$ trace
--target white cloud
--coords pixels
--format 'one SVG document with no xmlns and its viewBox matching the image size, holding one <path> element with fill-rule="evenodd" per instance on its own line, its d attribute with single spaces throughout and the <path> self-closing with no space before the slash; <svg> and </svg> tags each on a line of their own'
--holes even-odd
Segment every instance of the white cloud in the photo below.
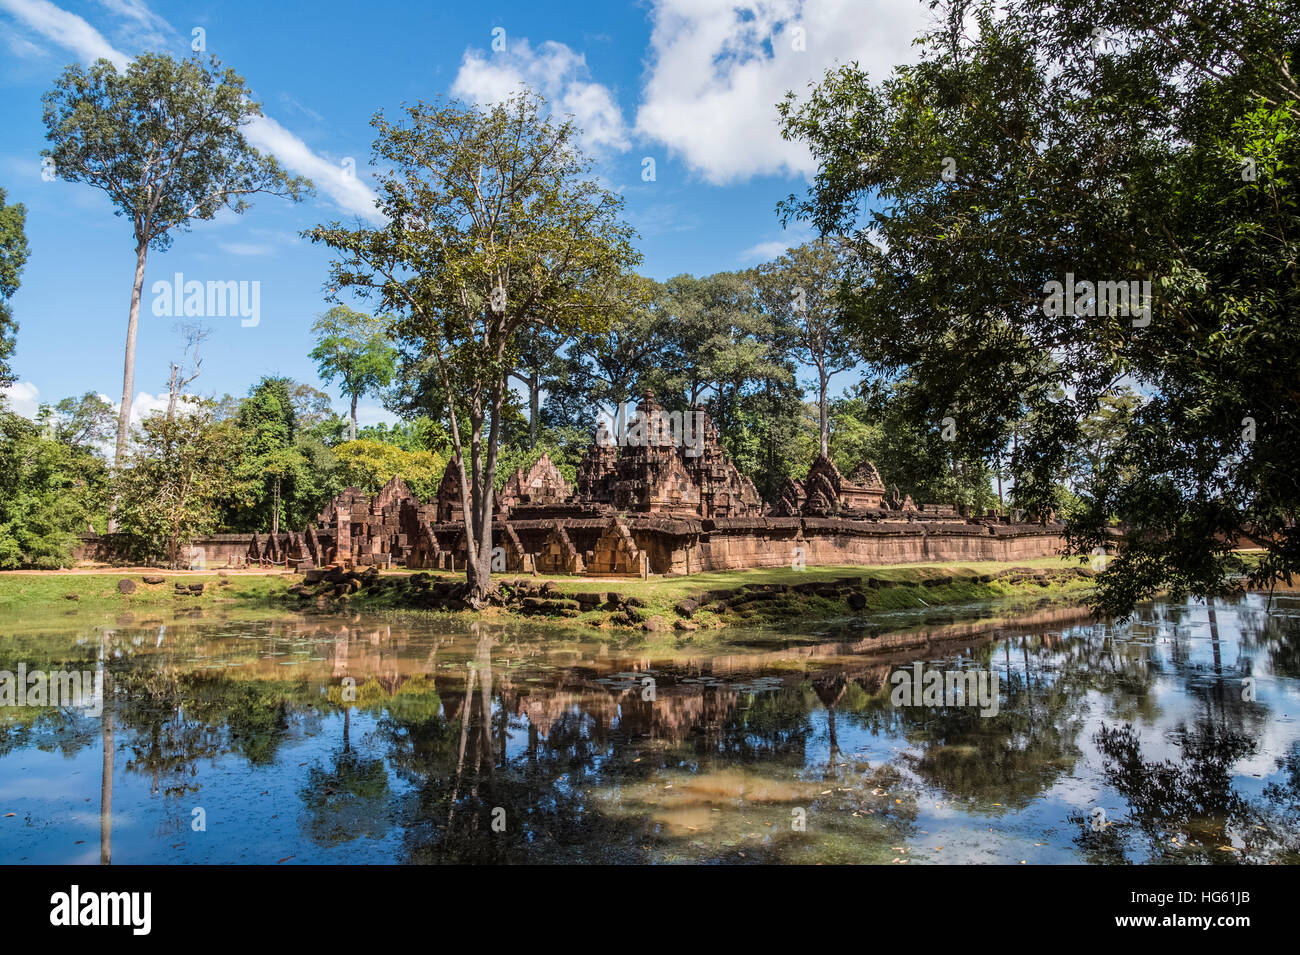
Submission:
<svg viewBox="0 0 1300 955">
<path fill-rule="evenodd" d="M 131 408 L 131 426 L 138 425 L 145 417 L 156 412 L 166 412 L 169 396 L 165 395 L 154 395 L 141 391 L 136 395 Z M 115 411 L 120 410 L 120 401 L 112 401 Z"/>
<path fill-rule="evenodd" d="M 145 47 L 163 48 L 176 36 L 175 32 L 165 19 L 151 11 L 142 0 L 98 0 L 99 4 L 126 22 L 122 31 L 136 44 Z"/>
<path fill-rule="evenodd" d="M 466 51 L 451 89 L 452 95 L 480 105 L 497 103 L 526 88 L 535 89 L 546 98 L 553 112 L 560 116 L 570 116 L 581 131 L 580 140 L 585 150 L 595 154 L 625 151 L 631 144 L 622 112 L 611 90 L 603 84 L 592 82 L 584 56 L 561 42 L 546 41 L 534 50 L 526 39 L 510 40 L 507 49 L 499 52 Z"/>
<path fill-rule="evenodd" d="M 742 4 L 729 0 L 655 0 L 648 67 L 636 121 L 637 131 L 669 148 L 711 184 L 727 184 L 766 174 L 809 175 L 816 168 L 805 146 L 780 138 L 776 105 L 789 90 L 804 97 L 809 83 L 820 80 L 827 69 L 856 60 L 875 79 L 883 79 L 894 65 L 916 58 L 910 41 L 927 25 L 930 16 L 921 0 L 748 0 Z M 802 51 L 799 46 L 795 28 L 802 29 Z"/>
<path fill-rule="evenodd" d="M 48 51 L 15 33 L 10 33 L 5 36 L 6 44 L 12 54 L 23 59 L 39 59 L 48 56 Z"/>
<path fill-rule="evenodd" d="M 20 381 L 4 387 L 0 391 L 8 401 L 11 409 L 15 413 L 33 420 L 39 407 L 39 390 L 31 381 Z"/>
<path fill-rule="evenodd" d="M 282 164 L 294 172 L 310 178 L 318 190 L 334 201 L 342 210 L 373 222 L 379 221 L 382 217 L 375 207 L 375 194 L 355 174 L 315 153 L 300 139 L 266 115 L 253 119 L 243 130 L 249 142 L 261 151 L 273 153 Z"/>
<path fill-rule="evenodd" d="M 738 258 L 745 262 L 766 262 L 777 258 L 785 253 L 790 247 L 789 243 L 781 241 L 772 241 L 759 243 L 741 252 Z"/>
<path fill-rule="evenodd" d="M 319 123 L 325 123 L 324 117 L 319 113 L 304 104 L 295 97 L 287 93 L 282 91 L 279 95 L 280 102 L 293 112 L 298 112 Z"/>
<path fill-rule="evenodd" d="M 317 188 L 345 211 L 376 222 L 380 217 L 375 209 L 373 192 L 353 174 L 315 153 L 299 138 L 268 116 L 254 118 L 244 129 L 245 137 L 259 150 L 272 153 L 289 170 L 312 179 Z M 125 69 L 132 57 L 117 50 L 93 27 L 81 17 L 63 10 L 46 0 L 0 0 L 0 7 L 24 25 L 49 40 L 72 51 L 82 60 L 109 59 L 120 69 Z M 105 4 L 116 12 L 129 13 L 137 21 L 156 29 L 167 24 L 150 12 L 141 0 L 117 0 Z"/>
<path fill-rule="evenodd" d="M 82 17 L 64 10 L 45 0 L 0 0 L 0 8 L 8 12 L 25 25 L 46 38 L 71 50 L 84 60 L 92 61 L 102 58 L 112 61 L 119 69 L 124 69 L 131 58 L 114 48 L 105 38 Z"/>
</svg>

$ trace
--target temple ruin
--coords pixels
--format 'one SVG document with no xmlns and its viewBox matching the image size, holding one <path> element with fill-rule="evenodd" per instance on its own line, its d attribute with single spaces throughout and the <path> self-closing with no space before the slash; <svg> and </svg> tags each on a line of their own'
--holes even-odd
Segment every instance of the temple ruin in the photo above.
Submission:
<svg viewBox="0 0 1300 955">
<path fill-rule="evenodd" d="M 963 515 L 951 506 L 919 505 L 887 487 L 873 463 L 863 461 L 846 477 L 826 455 L 818 455 L 804 481 L 788 480 L 774 505 L 764 503 L 752 482 L 738 471 L 721 448 L 717 431 L 705 411 L 670 416 L 648 391 L 625 432 L 615 437 L 602 424 L 577 469 L 575 488 L 546 454 L 526 470 L 515 470 L 494 498 L 493 569 L 501 572 L 611 576 L 673 575 L 728 568 L 847 564 L 878 564 L 934 560 L 1012 560 L 1051 555 L 1060 548 L 1060 528 Z M 277 560 L 308 567 L 331 564 L 462 570 L 466 561 L 460 465 L 452 460 L 432 502 L 420 503 L 398 477 L 373 496 L 351 487 L 329 504 L 305 532 L 250 543 L 249 557 L 271 553 Z"/>
<path fill-rule="evenodd" d="M 819 454 L 803 481 L 787 480 L 776 501 L 768 505 L 722 450 L 716 428 L 703 410 L 669 414 L 648 391 L 627 427 L 614 436 L 602 424 L 578 466 L 572 486 L 547 455 L 510 475 L 494 498 L 492 570 L 501 572 L 603 576 L 672 575 L 751 567 L 864 565 L 951 560 L 1022 560 L 1055 555 L 1062 547 L 1061 527 L 1048 520 L 1032 523 L 1002 517 L 974 515 L 949 505 L 917 504 L 886 484 L 873 463 L 863 461 L 845 477 L 829 457 Z M 400 478 L 394 478 L 373 495 L 355 487 L 343 491 L 305 530 L 275 535 L 220 535 L 194 542 L 206 565 L 260 563 L 302 568 L 334 564 L 462 571 L 467 563 L 460 464 L 451 461 L 432 501 L 420 502 Z"/>
</svg>

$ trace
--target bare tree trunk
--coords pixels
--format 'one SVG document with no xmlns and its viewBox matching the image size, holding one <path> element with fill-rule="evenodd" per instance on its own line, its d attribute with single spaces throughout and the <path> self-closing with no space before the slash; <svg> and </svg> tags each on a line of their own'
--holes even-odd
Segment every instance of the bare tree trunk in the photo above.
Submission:
<svg viewBox="0 0 1300 955">
<path fill-rule="evenodd" d="M 538 441 L 539 415 L 539 401 L 540 385 L 538 372 L 534 369 L 530 373 L 529 385 L 530 399 L 530 415 L 529 419 L 530 441 L 530 450 L 535 449 Z"/>
<path fill-rule="evenodd" d="M 125 350 L 123 390 L 119 411 L 114 463 L 114 469 L 120 469 L 124 462 L 129 431 L 134 385 L 134 363 L 140 305 L 148 248 L 148 242 L 137 240 L 137 264 L 134 277 L 129 311 L 128 328 Z M 110 518 L 107 530 L 111 533 L 116 530 L 116 521 Z"/>
<path fill-rule="evenodd" d="M 827 395 L 828 389 L 828 378 L 824 364 L 819 364 L 818 368 L 819 374 L 819 416 L 820 438 L 820 451 L 823 456 L 829 457 L 829 431 Z"/>
<path fill-rule="evenodd" d="M 128 437 L 134 384 L 134 363 L 140 305 L 147 257 L 147 243 L 137 242 L 137 264 L 132 288 L 125 353 L 123 393 L 119 414 L 115 459 L 115 464 L 120 464 L 124 456 Z"/>
<path fill-rule="evenodd" d="M 495 475 L 498 446 L 500 411 L 503 396 L 504 382 L 499 382 L 493 386 L 488 426 L 486 460 L 483 453 L 483 418 L 471 419 L 472 434 L 473 482 L 471 498 L 473 523 L 470 531 L 475 539 L 467 566 L 468 602 L 477 609 L 493 590 L 491 577 L 493 508 Z"/>
<path fill-rule="evenodd" d="M 355 393 L 351 395 L 351 404 L 349 434 L 349 441 L 355 441 L 357 433 L 357 406 L 359 394 Z"/>
<path fill-rule="evenodd" d="M 274 480 L 273 503 L 273 509 L 271 527 L 271 532 L 272 536 L 278 537 L 279 531 L 280 506 L 281 494 L 281 478 L 277 475 Z"/>
<path fill-rule="evenodd" d="M 178 382 L 180 374 L 180 370 L 176 364 L 172 362 L 169 383 L 169 397 L 167 415 L 167 419 L 169 423 L 174 422 L 175 418 L 175 411 L 179 389 Z"/>
</svg>

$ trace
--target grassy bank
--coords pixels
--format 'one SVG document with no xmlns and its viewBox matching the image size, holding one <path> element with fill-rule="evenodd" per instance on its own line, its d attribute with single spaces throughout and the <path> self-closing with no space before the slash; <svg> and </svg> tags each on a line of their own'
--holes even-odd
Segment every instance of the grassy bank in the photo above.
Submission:
<svg viewBox="0 0 1300 955">
<path fill-rule="evenodd" d="M 1056 595 L 1084 599 L 1092 583 L 1078 574 L 1078 562 L 1050 558 L 1013 563 L 991 562 L 825 567 L 797 571 L 787 568 L 716 572 L 682 577 L 640 579 L 500 576 L 502 604 L 473 613 L 449 595 L 463 579 L 463 574 L 371 573 L 353 584 L 333 578 L 307 585 L 300 574 L 119 572 L 99 573 L 0 574 L 0 619 L 72 611 L 117 613 L 146 609 L 184 609 L 218 605 L 325 612 L 338 610 L 453 614 L 470 618 L 518 615 L 600 628 L 691 629 L 959 604 L 1010 597 Z"/>
<path fill-rule="evenodd" d="M 0 573 L 0 620 L 22 613 L 76 610 L 105 611 L 226 604 L 252 604 L 268 606 L 283 596 L 288 586 L 302 578 L 298 574 L 279 574 L 167 573 L 131 571 L 110 573 Z M 202 583 L 202 593 L 187 592 L 184 596 L 177 596 L 175 586 L 178 582 L 188 587 Z M 119 582 L 129 580 L 134 588 L 129 594 L 119 591 Z M 144 577 L 162 576 L 162 583 L 144 583 Z"/>
<path fill-rule="evenodd" d="M 932 563 L 867 568 L 859 566 L 821 567 L 799 571 L 783 568 L 705 573 L 683 577 L 642 579 L 499 576 L 500 600 L 475 616 L 520 616 L 605 629 L 692 630 L 738 625 L 755 626 L 804 619 L 828 619 L 853 614 L 959 605 L 1021 596 L 1037 601 L 1045 596 L 1082 602 L 1092 589 L 1091 573 L 1074 562 L 1050 558 L 1023 562 Z M 298 601 L 323 608 L 346 606 L 351 610 L 465 614 L 460 575 L 425 574 L 410 576 L 365 575 L 355 582 L 336 578 L 294 588 Z"/>
</svg>

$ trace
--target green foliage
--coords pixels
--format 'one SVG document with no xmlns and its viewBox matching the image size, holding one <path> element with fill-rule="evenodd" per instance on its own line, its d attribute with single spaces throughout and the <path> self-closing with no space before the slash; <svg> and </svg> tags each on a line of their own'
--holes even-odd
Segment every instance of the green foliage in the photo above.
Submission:
<svg viewBox="0 0 1300 955">
<path fill-rule="evenodd" d="M 260 104 L 253 100 L 243 78 L 229 68 L 223 71 L 215 57 L 207 64 L 197 57 L 178 61 L 168 54 L 141 53 L 121 72 L 105 58 L 88 67 L 68 66 L 43 98 L 43 117 L 51 147 L 43 152 L 61 178 L 94 186 L 108 195 L 116 214 L 131 223 L 137 257 L 128 322 L 123 397 L 118 416 L 116 459 L 125 458 L 133 396 L 134 351 L 143 279 L 149 250 L 166 251 L 176 232 L 189 231 L 194 220 L 207 221 L 225 208 L 239 214 L 247 208 L 250 195 L 265 193 L 299 200 L 312 190 L 310 181 L 287 175 L 273 156 L 261 153 L 249 144 L 240 129 L 262 114 Z"/>
<path fill-rule="evenodd" d="M 337 222 L 304 233 L 340 254 L 331 267 L 331 286 L 376 298 L 380 311 L 401 316 L 396 330 L 412 357 L 431 369 L 435 403 L 444 407 L 449 426 L 467 417 L 469 432 L 452 427 L 453 450 L 467 465 L 471 501 L 469 574 L 479 595 L 487 591 L 491 530 L 489 491 L 494 482 L 510 373 L 519 367 L 526 326 L 565 338 L 604 330 L 625 307 L 618 295 L 624 275 L 640 259 L 631 246 L 632 231 L 621 219 L 622 199 L 590 177 L 590 163 L 575 149 L 572 123 L 553 124 L 545 115 L 542 99 L 526 92 L 483 108 L 452 103 L 418 103 L 404 108 L 401 122 L 390 122 L 381 111 L 372 120 L 377 132 L 373 155 L 380 164 L 378 204 L 387 224 L 377 229 L 347 229 Z"/>
<path fill-rule="evenodd" d="M 261 531 L 279 530 L 288 505 L 295 499 L 298 486 L 306 477 L 307 458 L 297 441 L 297 422 L 292 393 L 292 383 L 289 379 L 268 377 L 252 388 L 248 398 L 241 402 L 234 422 L 242 442 L 236 472 L 247 495 L 235 505 L 243 514 L 241 520 L 246 529 Z M 295 523 L 309 515 L 294 512 Z"/>
<path fill-rule="evenodd" d="M 87 392 L 78 398 L 70 397 L 60 400 L 53 408 L 53 424 L 58 439 L 74 447 L 89 448 L 102 444 L 112 437 L 117 413 L 112 404 L 93 392 Z"/>
<path fill-rule="evenodd" d="M 842 286 L 857 288 L 865 279 L 854 273 L 852 249 L 846 243 L 820 239 L 790 250 L 773 262 L 760 268 L 759 286 L 761 299 L 774 324 L 774 335 L 783 352 L 814 370 L 819 417 L 820 450 L 827 451 L 829 431 L 829 385 L 831 376 L 854 367 L 855 351 L 852 337 L 845 325 Z"/>
<path fill-rule="evenodd" d="M 263 192 L 299 200 L 312 189 L 309 181 L 286 174 L 272 155 L 263 155 L 249 144 L 240 129 L 261 113 L 260 103 L 253 100 L 243 78 L 230 68 L 222 70 L 215 56 L 207 64 L 197 57 L 177 61 L 168 54 L 142 53 L 121 72 L 105 58 L 87 67 L 69 65 L 43 98 L 45 123 L 51 147 L 41 154 L 52 159 L 58 175 L 68 181 L 88 183 L 105 192 L 121 214 L 134 224 L 137 242 L 162 251 L 170 245 L 173 231 L 188 231 L 193 220 L 209 220 L 225 207 L 239 214 L 248 207 L 247 196 Z"/>
<path fill-rule="evenodd" d="M 174 567 L 187 559 L 187 547 L 195 537 L 214 532 L 218 526 L 221 502 L 240 492 L 240 479 L 230 466 L 238 456 L 242 440 L 230 422 L 215 422 L 212 402 L 192 399 L 171 420 L 164 414 L 152 414 L 141 423 L 137 440 L 113 484 L 116 498 L 114 513 L 131 558 L 143 562 L 165 561 Z"/>
<path fill-rule="evenodd" d="M 329 383 L 338 378 L 343 396 L 351 401 L 350 439 L 356 439 L 356 411 L 358 401 L 363 395 L 389 386 L 394 377 L 398 352 L 386 341 L 388 323 L 342 305 L 336 305 L 318 318 L 312 327 L 318 344 L 309 355 L 317 364 L 320 377 Z"/>
<path fill-rule="evenodd" d="M 990 482 L 991 472 L 982 457 L 965 452 L 953 442 L 942 441 L 942 431 L 929 427 L 918 417 L 906 383 L 891 385 L 876 383 L 864 386 L 861 397 L 841 399 L 832 403 L 831 457 L 842 472 L 848 473 L 865 459 L 876 465 L 888 487 L 897 486 L 901 494 L 910 494 L 916 504 L 957 504 L 988 510 L 999 504 Z"/>
<path fill-rule="evenodd" d="M 1252 574 L 1261 585 L 1300 568 L 1294 462 L 1300 454 L 1300 395 L 1293 386 L 1300 361 L 1300 289 L 1296 181 L 1300 88 L 1290 66 L 1300 29 L 1285 5 L 1224 5 L 1206 0 L 1135 5 L 1124 0 L 1015 0 L 941 5 L 945 23 L 924 40 L 921 60 L 874 82 L 854 64 L 836 68 L 802 100 L 793 95 L 781 106 L 784 135 L 810 145 L 819 168 L 809 195 L 782 203 L 784 216 L 811 219 L 824 234 L 850 234 L 873 279 L 853 296 L 849 314 L 873 365 L 908 385 L 915 420 L 933 428 L 947 415 L 957 423 L 953 454 L 982 459 L 999 456 L 1015 436 L 1011 463 L 1017 503 L 1039 509 L 1061 504 L 1066 480 L 1079 498 L 1070 543 L 1080 555 L 1106 543 L 1115 517 L 1126 526 L 1125 546 L 1100 579 L 1099 608 L 1119 616 L 1160 589 L 1204 596 L 1223 592 L 1226 573 L 1243 567 L 1232 552 L 1240 532 L 1267 552 Z M 1046 307 L 1045 297 L 1069 274 L 1079 282 L 1151 281 L 1150 311 L 1097 307 L 1097 288 L 1084 285 L 1070 309 Z M 1076 465 L 1096 436 L 1097 416 L 1132 380 L 1143 398 L 1112 421 L 1100 464 Z"/>
<path fill-rule="evenodd" d="M 6 204 L 6 191 L 0 187 L 0 387 L 10 384 L 15 380 L 10 369 L 8 361 L 14 350 L 17 324 L 12 315 L 9 302 L 20 286 L 20 275 L 28 258 L 28 248 L 25 232 L 25 207 L 20 203 Z"/>
<path fill-rule="evenodd" d="M 449 456 L 451 441 L 447 430 L 440 422 L 422 415 L 411 421 L 400 421 L 390 426 L 384 423 L 363 427 L 358 433 L 358 438 L 394 445 L 406 451 L 432 451 L 445 458 Z"/>
<path fill-rule="evenodd" d="M 401 477 L 416 497 L 422 500 L 428 500 L 435 496 L 447 462 L 440 455 L 430 451 L 407 451 L 395 445 L 371 440 L 359 439 L 339 445 L 332 450 L 338 462 L 338 479 L 344 487 L 358 487 L 372 494 L 394 477 Z"/>
<path fill-rule="evenodd" d="M 59 438 L 50 421 L 48 409 L 43 410 L 43 423 L 37 424 L 0 406 L 0 502 L 0 570 L 22 567 L 53 568 L 70 566 L 78 534 L 92 530 L 95 521 L 103 531 L 108 477 L 104 459 L 90 448 Z"/>
</svg>

